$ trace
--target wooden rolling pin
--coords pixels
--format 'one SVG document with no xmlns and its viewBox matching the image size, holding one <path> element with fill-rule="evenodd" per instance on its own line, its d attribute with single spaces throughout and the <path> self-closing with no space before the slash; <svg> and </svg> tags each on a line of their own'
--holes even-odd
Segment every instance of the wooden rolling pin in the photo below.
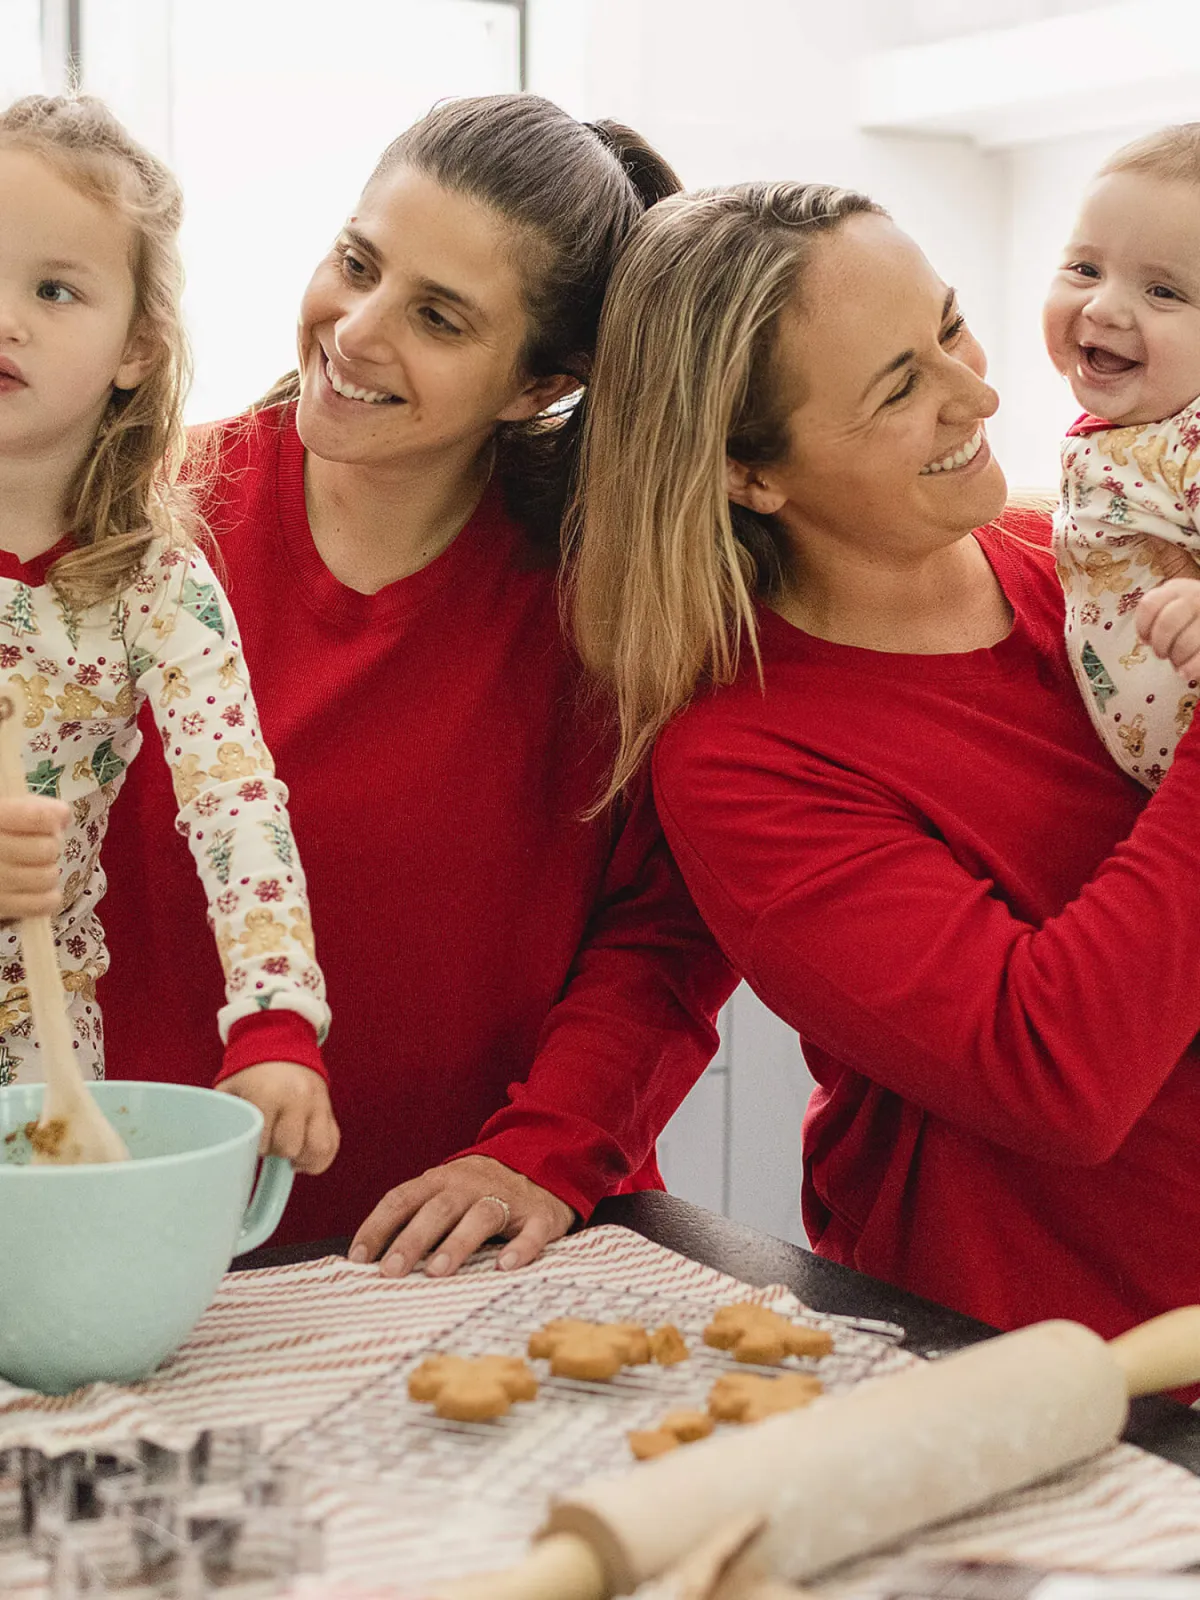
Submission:
<svg viewBox="0 0 1200 1600">
<path fill-rule="evenodd" d="M 615 1476 L 590 1482 L 556 1502 L 528 1561 L 506 1574 L 444 1588 L 444 1600 L 486 1594 L 490 1600 L 607 1600 L 663 1573 L 729 1519 L 761 1514 L 767 1521 L 752 1550 L 774 1576 L 800 1581 L 1097 1454 L 1120 1438 L 1131 1397 L 1200 1382 L 1200 1305 L 1168 1312 L 1108 1343 L 1080 1324 L 1054 1320 L 1011 1333 L 744 1429 L 726 1431 Z"/>
</svg>

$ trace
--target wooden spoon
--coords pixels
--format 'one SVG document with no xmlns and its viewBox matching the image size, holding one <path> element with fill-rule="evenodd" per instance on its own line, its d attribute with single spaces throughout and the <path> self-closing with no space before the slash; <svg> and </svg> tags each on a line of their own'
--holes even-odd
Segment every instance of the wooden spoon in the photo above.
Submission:
<svg viewBox="0 0 1200 1600">
<path fill-rule="evenodd" d="M 92 1097 L 77 1065 L 50 917 L 22 918 L 17 925 L 35 1034 L 40 1045 L 45 1084 L 41 1115 L 31 1136 L 34 1162 L 46 1164 L 74 1164 L 118 1161 L 130 1158 L 125 1144 Z M 22 723 L 26 708 L 18 684 L 0 683 L 0 798 L 17 799 L 29 794 L 24 771 Z"/>
</svg>

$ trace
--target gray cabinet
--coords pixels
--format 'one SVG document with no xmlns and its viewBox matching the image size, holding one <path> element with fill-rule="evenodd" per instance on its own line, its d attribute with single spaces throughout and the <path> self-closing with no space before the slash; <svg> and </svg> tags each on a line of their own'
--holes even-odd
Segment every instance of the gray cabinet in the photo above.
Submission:
<svg viewBox="0 0 1200 1600">
<path fill-rule="evenodd" d="M 714 1060 L 665 1129 L 659 1143 L 659 1159 L 666 1185 L 672 1193 L 776 1236 L 804 1243 L 798 1200 L 801 1171 L 801 1124 L 811 1085 L 795 1033 L 771 1013 L 744 984 L 737 989 L 721 1016 L 721 1046 Z"/>
</svg>

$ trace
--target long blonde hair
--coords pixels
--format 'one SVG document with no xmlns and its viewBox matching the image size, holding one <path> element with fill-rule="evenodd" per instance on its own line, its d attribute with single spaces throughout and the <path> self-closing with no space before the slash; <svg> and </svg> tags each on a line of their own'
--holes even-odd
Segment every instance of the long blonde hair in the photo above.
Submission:
<svg viewBox="0 0 1200 1600">
<path fill-rule="evenodd" d="M 663 200 L 639 223 L 615 272 L 604 309 L 581 458 L 580 488 L 569 519 L 566 603 L 582 660 L 614 694 L 621 741 L 604 805 L 627 787 L 661 729 L 704 682 L 731 682 L 745 646 L 758 658 L 754 598 L 777 590 L 784 573 L 783 547 L 770 521 L 729 502 L 727 459 L 753 466 L 779 460 L 787 451 L 786 420 L 772 364 L 780 317 L 798 289 L 815 240 L 852 216 L 883 211 L 862 194 L 829 186 L 780 182 L 752 184 Z"/>
<path fill-rule="evenodd" d="M 154 368 L 135 390 L 113 392 L 92 447 L 68 489 L 68 528 L 78 548 L 54 562 L 49 579 L 70 602 L 85 605 L 113 597 L 134 579 L 151 540 L 160 537 L 185 544 L 198 527 L 192 493 L 176 479 L 184 454 L 182 409 L 192 367 L 181 315 L 182 268 L 177 243 L 183 206 L 178 185 L 166 167 L 138 144 L 100 101 L 90 97 L 29 96 L 0 113 L 0 149 L 17 149 L 37 155 L 78 192 L 118 211 L 133 233 L 134 325 L 152 341 L 157 357 Z"/>
</svg>

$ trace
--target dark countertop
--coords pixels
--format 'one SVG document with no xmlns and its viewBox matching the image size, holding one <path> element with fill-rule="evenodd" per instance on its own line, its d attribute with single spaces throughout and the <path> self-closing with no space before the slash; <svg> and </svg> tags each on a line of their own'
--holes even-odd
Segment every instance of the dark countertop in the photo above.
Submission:
<svg viewBox="0 0 1200 1600">
<path fill-rule="evenodd" d="M 822 1258 L 805 1249 L 758 1232 L 661 1192 L 646 1192 L 602 1201 L 589 1225 L 618 1224 L 698 1262 L 727 1273 L 756 1286 L 782 1282 L 803 1301 L 820 1310 L 899 1323 L 906 1328 L 905 1346 L 924 1356 L 950 1351 L 994 1335 L 995 1329 Z M 1133 1401 L 1125 1439 L 1200 1474 L 1200 1413 L 1169 1400 L 1147 1398 Z M 345 1252 L 348 1240 L 334 1239 L 278 1248 L 267 1247 L 237 1259 L 234 1270 L 285 1264 Z"/>
</svg>

